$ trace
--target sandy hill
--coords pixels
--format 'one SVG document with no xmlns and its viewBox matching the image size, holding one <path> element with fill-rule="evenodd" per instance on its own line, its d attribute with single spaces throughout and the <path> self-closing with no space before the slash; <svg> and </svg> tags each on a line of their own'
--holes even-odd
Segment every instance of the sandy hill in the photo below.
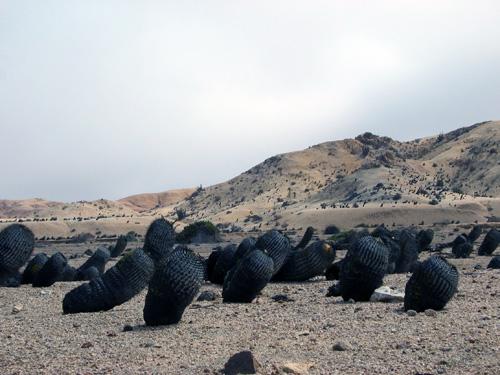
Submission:
<svg viewBox="0 0 500 375">
<path fill-rule="evenodd" d="M 94 201 L 81 201 L 68 203 L 49 201 L 37 198 L 26 200 L 0 200 L 0 217 L 7 218 L 47 218 L 54 217 L 63 218 L 84 217 L 113 216 L 132 215 L 135 211 L 117 202 L 109 200 L 102 199 Z"/>
<path fill-rule="evenodd" d="M 189 189 L 183 189 L 171 190 L 159 193 L 149 193 L 130 196 L 119 200 L 118 202 L 138 212 L 143 212 L 150 211 L 157 208 L 163 208 L 174 205 L 188 198 L 195 190 L 191 188 Z"/>
<path fill-rule="evenodd" d="M 164 208 L 172 206 L 184 200 L 193 193 L 196 189 L 181 189 L 155 193 L 148 193 L 135 195 L 124 198 L 117 201 L 102 199 L 94 201 L 81 201 L 68 203 L 49 201 L 37 198 L 24 200 L 0 200 L 0 218 L 49 218 L 53 217 L 64 218 L 112 217 L 134 216 L 142 212 L 147 212 L 160 207 Z"/>
</svg>

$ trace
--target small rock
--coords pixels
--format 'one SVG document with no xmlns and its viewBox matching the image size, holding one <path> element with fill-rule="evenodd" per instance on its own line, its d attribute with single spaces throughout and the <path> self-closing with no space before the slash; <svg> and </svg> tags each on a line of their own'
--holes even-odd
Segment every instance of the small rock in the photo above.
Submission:
<svg viewBox="0 0 500 375">
<path fill-rule="evenodd" d="M 82 344 L 81 347 L 82 348 L 89 348 L 93 347 L 93 344 L 90 342 L 86 342 Z"/>
<path fill-rule="evenodd" d="M 142 344 L 141 343 L 141 347 L 148 348 L 152 348 L 152 347 L 156 348 L 160 348 L 161 346 L 157 344 L 153 341 L 148 341 L 146 342 Z"/>
<path fill-rule="evenodd" d="M 201 292 L 197 299 L 197 301 L 212 301 L 216 300 L 217 296 L 213 291 L 205 291 Z"/>
<path fill-rule="evenodd" d="M 404 302 L 404 293 L 386 286 L 382 286 L 374 291 L 374 292 L 370 298 L 370 302 Z"/>
<path fill-rule="evenodd" d="M 224 367 L 223 373 L 227 375 L 248 374 L 254 374 L 258 373 L 261 367 L 260 363 L 256 359 L 251 351 L 243 351 L 233 355 L 226 363 Z"/>
<path fill-rule="evenodd" d="M 346 302 L 346 303 L 350 304 L 354 304 L 357 302 L 353 299 L 351 298 L 347 301 Z"/>
<path fill-rule="evenodd" d="M 346 343 L 342 342 L 338 342 L 332 347 L 333 351 L 345 351 L 349 349 L 348 345 Z"/>
<path fill-rule="evenodd" d="M 282 372 L 288 374 L 301 375 L 305 375 L 309 373 L 309 370 L 314 366 L 310 363 L 286 363 L 279 367 L 280 368 Z"/>
<path fill-rule="evenodd" d="M 93 251 L 91 249 L 87 249 L 84 253 L 85 255 L 89 256 L 93 255 Z"/>
<path fill-rule="evenodd" d="M 426 316 L 432 317 L 436 317 L 437 316 L 437 312 L 435 310 L 431 309 L 426 309 L 428 310 L 424 310 L 426 311 L 424 312 Z"/>
<path fill-rule="evenodd" d="M 75 328 L 79 328 L 81 325 L 78 323 L 73 323 L 73 327 Z"/>
<path fill-rule="evenodd" d="M 285 294 L 278 294 L 271 297 L 271 298 L 273 301 L 282 303 L 283 302 L 294 302 L 295 300 L 291 298 L 290 298 Z"/>
<path fill-rule="evenodd" d="M 341 290 L 338 282 L 337 284 L 334 284 L 329 288 L 327 293 L 326 296 L 329 297 L 336 297 L 341 296 Z"/>
<path fill-rule="evenodd" d="M 117 335 L 116 333 L 112 331 L 109 331 L 105 334 L 109 337 L 116 337 Z"/>
<path fill-rule="evenodd" d="M 22 311 L 23 309 L 23 305 L 21 305 L 17 304 L 16 306 L 15 304 L 12 310 L 12 314 L 16 314 Z"/>
<path fill-rule="evenodd" d="M 133 326 L 129 325 L 125 325 L 123 328 L 123 332 L 127 332 L 132 331 L 134 330 Z"/>
<path fill-rule="evenodd" d="M 479 270 L 483 268 L 482 267 L 480 264 L 476 264 L 474 267 L 475 270 Z"/>
<path fill-rule="evenodd" d="M 413 317 L 417 315 L 417 312 L 414 310 L 407 310 L 406 314 L 411 317 Z"/>
<path fill-rule="evenodd" d="M 396 344 L 396 349 L 400 350 L 405 349 L 409 349 L 411 346 L 409 342 L 405 341 L 406 342 L 403 342 Z"/>
<path fill-rule="evenodd" d="M 41 290 L 40 293 L 42 295 L 50 295 L 51 293 L 51 291 L 45 290 Z"/>
</svg>

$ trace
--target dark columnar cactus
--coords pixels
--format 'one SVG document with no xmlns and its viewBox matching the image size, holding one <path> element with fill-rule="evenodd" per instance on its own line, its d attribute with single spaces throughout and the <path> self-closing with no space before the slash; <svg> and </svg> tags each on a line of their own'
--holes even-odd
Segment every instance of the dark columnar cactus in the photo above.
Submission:
<svg viewBox="0 0 500 375">
<path fill-rule="evenodd" d="M 22 284 L 32 284 L 36 278 L 36 277 L 41 269 L 48 260 L 50 258 L 44 253 L 39 253 L 32 258 L 28 263 L 23 273 L 22 278 Z"/>
<path fill-rule="evenodd" d="M 452 249 L 452 253 L 454 254 L 456 258 L 468 258 L 472 252 L 473 250 L 473 246 L 470 242 L 466 241 L 467 242 L 458 243 L 453 245 Z"/>
<path fill-rule="evenodd" d="M 336 262 L 335 262 L 328 267 L 325 272 L 325 276 L 327 280 L 338 280 L 340 276 L 340 271 L 345 258 L 341 260 Z"/>
<path fill-rule="evenodd" d="M 372 231 L 371 236 L 378 238 L 387 237 L 392 238 L 393 236 L 393 234 L 388 228 L 383 225 L 379 225 Z"/>
<path fill-rule="evenodd" d="M 458 284 L 459 276 L 457 269 L 443 258 L 439 256 L 432 256 L 418 265 L 406 285 L 405 291 L 404 310 L 414 310 L 421 313 L 427 309 L 442 310 L 456 292 Z"/>
<path fill-rule="evenodd" d="M 487 266 L 487 268 L 494 269 L 500 269 L 500 256 L 494 256 L 490 261 Z"/>
<path fill-rule="evenodd" d="M 110 254 L 111 257 L 115 258 L 121 255 L 126 248 L 128 242 L 126 236 L 120 235 L 122 236 L 119 236 L 114 247 L 111 249 Z"/>
<path fill-rule="evenodd" d="M 206 262 L 206 280 L 209 281 L 214 279 L 214 274 L 215 266 L 219 257 L 222 252 L 222 248 L 218 247 L 211 252 Z"/>
<path fill-rule="evenodd" d="M 33 233 L 26 226 L 19 224 L 11 224 L 0 232 L 0 273 L 3 270 L 17 271 L 27 262 L 33 251 L 35 242 Z"/>
<path fill-rule="evenodd" d="M 395 273 L 405 273 L 410 272 L 414 264 L 418 259 L 419 249 L 419 245 L 415 235 L 413 232 L 407 229 L 403 229 L 399 234 L 397 238 L 401 249 L 400 257 L 396 260 L 395 269 Z"/>
<path fill-rule="evenodd" d="M 284 235 L 279 232 L 275 230 L 271 230 L 259 237 L 256 244 L 256 248 L 262 250 L 272 259 L 274 264 L 274 268 L 273 275 L 277 274 L 285 262 L 291 250 L 290 244 L 288 239 Z"/>
<path fill-rule="evenodd" d="M 148 292 L 146 296 L 145 304 L 143 314 L 146 324 L 151 326 L 176 324 L 180 321 L 185 310 L 195 297 L 200 289 L 204 276 L 204 267 L 199 258 L 190 250 L 183 248 L 176 248 L 172 253 L 157 263 L 155 272 L 149 284 Z"/>
<path fill-rule="evenodd" d="M 396 264 L 399 260 L 402 252 L 400 244 L 391 237 L 382 236 L 381 239 L 386 246 L 389 252 L 388 257 L 388 266 L 386 272 L 387 274 L 391 274 L 395 273 L 396 269 Z"/>
<path fill-rule="evenodd" d="M 366 236 L 358 240 L 348 252 L 340 272 L 340 278 L 339 285 L 342 297 L 345 300 L 353 299 L 356 301 L 368 301 L 374 290 L 381 286 L 388 264 L 388 249 L 382 242 L 370 236 Z"/>
<path fill-rule="evenodd" d="M 421 252 L 428 249 L 432 242 L 434 237 L 434 231 L 431 229 L 425 229 L 427 230 L 422 230 L 418 232 L 417 237 L 419 252 Z"/>
<path fill-rule="evenodd" d="M 64 281 L 67 282 L 75 281 L 77 277 L 77 269 L 67 264 L 63 271 L 63 273 L 60 281 Z"/>
<path fill-rule="evenodd" d="M 8 270 L 4 270 L 0 272 L 0 287 L 16 287 L 20 286 L 22 279 L 22 275 L 17 271 Z"/>
<path fill-rule="evenodd" d="M 81 285 L 67 293 L 63 301 L 63 313 L 72 313 L 106 311 L 131 299 L 147 286 L 154 272 L 154 262 L 142 249 L 138 249 L 123 256 L 114 266 L 109 269 L 102 275 L 93 279 L 89 282 Z"/>
<path fill-rule="evenodd" d="M 37 275 L 33 283 L 33 287 L 48 287 L 59 281 L 63 280 L 64 271 L 67 265 L 67 260 L 65 256 L 61 253 L 57 252 L 50 257 L 40 270 Z"/>
<path fill-rule="evenodd" d="M 256 241 L 256 239 L 252 237 L 248 237 L 244 239 L 243 239 L 241 243 L 239 244 L 235 254 L 234 255 L 235 262 L 241 259 L 249 252 L 255 249 Z"/>
<path fill-rule="evenodd" d="M 487 233 L 478 251 L 479 256 L 480 255 L 490 255 L 495 251 L 498 246 L 500 242 L 500 232 L 494 228 L 487 232 Z"/>
<path fill-rule="evenodd" d="M 173 249 L 175 242 L 176 235 L 172 224 L 162 218 L 153 221 L 148 229 L 145 237 L 144 252 L 152 258 L 156 262 L 169 254 Z"/>
<path fill-rule="evenodd" d="M 479 238 L 482 233 L 482 227 L 479 225 L 474 225 L 467 237 L 468 241 L 472 244 Z"/>
<path fill-rule="evenodd" d="M 250 252 L 236 264 L 234 268 L 230 270 L 225 279 L 222 292 L 224 302 L 245 303 L 250 303 L 267 284 L 271 279 L 275 267 L 272 258 L 260 250 L 255 250 Z"/>
<path fill-rule="evenodd" d="M 101 247 L 96 250 L 86 262 L 79 267 L 77 271 L 78 273 L 78 279 L 80 279 L 80 275 L 84 272 L 83 271 L 91 267 L 95 267 L 99 272 L 100 274 L 104 273 L 106 264 L 110 258 L 110 254 L 109 250 L 103 247 Z"/>
<path fill-rule="evenodd" d="M 306 248 L 306 247 L 311 240 L 314 234 L 314 228 L 312 227 L 308 227 L 305 232 L 302 239 L 301 240 L 295 247 L 295 250 L 302 249 Z"/>
<path fill-rule="evenodd" d="M 278 273 L 274 276 L 273 280 L 278 281 L 305 281 L 316 276 L 322 275 L 335 258 L 335 251 L 333 248 L 332 244 L 325 241 L 317 241 L 304 249 L 292 251 L 286 262 L 282 267 Z"/>
<path fill-rule="evenodd" d="M 101 276 L 101 274 L 97 268 L 93 267 L 89 267 L 84 270 L 80 273 L 77 272 L 77 277 L 75 278 L 79 281 L 89 281 L 93 279 Z"/>
<path fill-rule="evenodd" d="M 209 280 L 213 283 L 222 285 L 225 277 L 228 271 L 234 266 L 235 262 L 234 256 L 237 250 L 236 245 L 229 245 L 221 250 L 214 267 L 212 272 L 209 276 Z"/>
</svg>

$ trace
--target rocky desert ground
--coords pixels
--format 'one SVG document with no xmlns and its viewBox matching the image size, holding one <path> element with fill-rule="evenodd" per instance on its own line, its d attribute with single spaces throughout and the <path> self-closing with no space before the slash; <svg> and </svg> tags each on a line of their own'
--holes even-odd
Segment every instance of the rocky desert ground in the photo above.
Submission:
<svg viewBox="0 0 500 375">
<path fill-rule="evenodd" d="M 57 283 L 47 289 L 24 286 L 17 288 L 0 288 L 0 332 L 2 345 L 1 366 L 4 374 L 42 373 L 47 374 L 127 374 L 144 373 L 179 374 L 222 374 L 225 364 L 232 355 L 242 351 L 250 351 L 258 365 L 258 372 L 264 374 L 298 373 L 305 374 L 493 374 L 499 373 L 500 313 L 500 271 L 485 268 L 490 258 L 474 255 L 468 259 L 449 259 L 460 271 L 459 291 L 443 311 L 423 313 L 411 317 L 402 310 L 402 302 L 345 303 L 340 297 L 324 297 L 331 282 L 321 277 L 302 283 L 270 283 L 253 304 L 222 304 L 221 287 L 206 283 L 200 291 L 214 291 L 215 301 L 195 301 L 187 310 L 180 325 L 154 328 L 144 326 L 142 315 L 145 291 L 130 301 L 107 312 L 63 315 L 61 302 L 65 294 L 80 283 Z M 83 253 L 89 245 L 57 245 L 37 248 L 35 252 L 60 250 L 69 257 L 74 254 L 81 256 L 69 261 L 77 266 L 86 259 Z M 409 275 L 387 275 L 383 284 L 403 292 Z M 202 245 L 193 247 L 202 255 L 207 255 L 214 245 Z M 240 236 L 226 235 L 224 241 L 239 242 Z M 278 302 L 272 298 L 284 294 L 289 300 Z M 452 232 L 439 232 L 441 240 L 451 236 Z M 345 252 L 339 252 L 336 258 L 342 258 Z M 420 258 L 425 258 L 430 254 L 423 252 Z"/>
<path fill-rule="evenodd" d="M 500 373 L 500 271 L 485 268 L 491 257 L 477 256 L 477 249 L 468 259 L 454 259 L 446 249 L 445 254 L 458 269 L 460 276 L 458 292 L 444 310 L 409 315 L 402 310 L 402 302 L 376 302 L 350 303 L 324 295 L 332 282 L 320 277 L 302 283 L 270 283 L 252 304 L 222 304 L 221 287 L 205 283 L 200 290 L 215 292 L 214 301 L 196 301 L 189 306 L 180 324 L 168 327 L 149 328 L 143 322 L 144 291 L 132 300 L 107 312 L 62 315 L 62 299 L 78 282 L 57 283 L 47 288 L 0 288 L 0 367 L 5 374 L 103 374 L 112 373 L 211 374 L 222 373 L 226 362 L 236 353 L 249 351 L 259 374 L 496 374 Z M 275 156 L 234 178 L 218 185 L 134 196 L 115 201 L 107 200 L 65 203 L 34 199 L 22 201 L 0 201 L 0 229 L 18 221 L 32 229 L 37 239 L 35 253 L 62 251 L 74 266 L 84 262 L 86 250 L 113 243 L 118 235 L 134 232 L 139 240 L 128 244 L 130 248 L 140 247 L 147 227 L 153 219 L 162 216 L 175 221 L 177 231 L 196 220 L 209 220 L 218 225 L 222 242 L 217 244 L 192 244 L 191 248 L 206 258 L 214 246 L 240 242 L 242 238 L 274 228 L 280 229 L 296 241 L 308 225 L 314 227 L 320 239 L 328 238 L 323 231 L 332 224 L 342 229 L 371 228 L 381 224 L 394 228 L 413 225 L 420 229 L 431 228 L 436 232 L 434 243 L 447 242 L 477 223 L 486 228 L 500 227 L 500 122 L 485 122 L 449 133 L 407 142 L 401 142 L 367 133 L 353 139 L 323 143 L 301 151 Z M 410 274 L 386 275 L 383 284 L 402 292 Z M 430 252 L 422 252 L 421 259 L 428 257 Z M 337 260 L 346 254 L 339 250 Z"/>
</svg>

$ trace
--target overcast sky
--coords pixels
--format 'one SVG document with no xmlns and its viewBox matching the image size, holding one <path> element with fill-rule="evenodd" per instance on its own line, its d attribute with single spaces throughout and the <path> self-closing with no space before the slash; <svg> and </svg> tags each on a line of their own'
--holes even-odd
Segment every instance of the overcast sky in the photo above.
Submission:
<svg viewBox="0 0 500 375">
<path fill-rule="evenodd" d="M 70 0 L 46 1 L 0 0 L 0 199 L 42 198 L 67 201 L 102 198 L 116 199 L 131 194 L 218 183 L 228 179 L 275 154 L 304 148 L 316 143 L 345 138 L 369 131 L 403 140 L 435 134 L 489 119 L 500 119 L 500 1 L 402 1 L 289 1 L 152 1 Z"/>
</svg>

